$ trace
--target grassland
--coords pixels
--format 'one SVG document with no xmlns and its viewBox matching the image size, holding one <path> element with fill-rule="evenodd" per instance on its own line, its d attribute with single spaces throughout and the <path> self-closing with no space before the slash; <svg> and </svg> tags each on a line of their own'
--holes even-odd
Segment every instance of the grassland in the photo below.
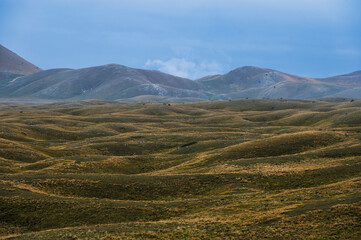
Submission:
<svg viewBox="0 0 361 240">
<path fill-rule="evenodd" d="M 261 239 L 360 239 L 361 233 L 361 100 L 331 99 L 302 101 L 298 100 L 250 100 L 246 99 L 217 102 L 181 103 L 143 103 L 125 104 L 109 101 L 83 101 L 31 106 L 11 104 L 0 105 L 0 238 L 9 239 Z"/>
</svg>

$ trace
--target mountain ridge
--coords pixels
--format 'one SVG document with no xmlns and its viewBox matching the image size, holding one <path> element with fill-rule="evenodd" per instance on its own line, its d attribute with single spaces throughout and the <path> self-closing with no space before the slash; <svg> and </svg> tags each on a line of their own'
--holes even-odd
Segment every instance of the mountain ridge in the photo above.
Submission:
<svg viewBox="0 0 361 240">
<path fill-rule="evenodd" d="M 0 98 L 5 99 L 44 99 L 56 101 L 96 99 L 128 101 L 171 101 L 192 100 L 196 101 L 205 100 L 228 100 L 240 98 L 275 98 L 306 99 L 328 97 L 342 97 L 361 98 L 361 70 L 346 74 L 324 78 L 310 78 L 282 72 L 277 70 L 252 66 L 245 66 L 233 69 L 227 73 L 207 76 L 194 80 L 175 76 L 155 70 L 149 70 L 129 67 L 115 63 L 98 66 L 76 69 L 63 68 L 43 70 L 30 63 L 0 45 L 0 49 L 6 49 L 7 56 L 2 55 L 2 61 L 0 61 L 0 69 L 12 69 L 5 67 L 17 63 L 19 68 L 26 66 L 30 66 L 33 72 L 25 75 L 25 70 L 21 73 L 14 68 L 14 72 L 0 71 Z M 12 61 L 10 56 L 16 56 L 17 61 Z M 18 65 L 20 60 L 27 64 Z"/>
<path fill-rule="evenodd" d="M 9 81 L 0 91 L 3 96 L 10 97 L 28 97 L 58 99 L 85 99 L 94 98 L 114 100 L 120 98 L 129 98 L 141 95 L 157 95 L 161 96 L 170 94 L 169 92 L 178 97 L 197 97 L 205 98 L 205 95 L 199 91 L 201 90 L 199 84 L 191 80 L 174 76 L 157 71 L 130 68 L 122 65 L 114 64 L 107 64 L 107 65 L 78 69 L 52 69 L 21 77 L 15 80 Z"/>
<path fill-rule="evenodd" d="M 29 62 L 15 53 L 0 44 L 0 72 L 6 72 L 26 75 L 38 72 L 42 70 L 42 69 Z"/>
</svg>

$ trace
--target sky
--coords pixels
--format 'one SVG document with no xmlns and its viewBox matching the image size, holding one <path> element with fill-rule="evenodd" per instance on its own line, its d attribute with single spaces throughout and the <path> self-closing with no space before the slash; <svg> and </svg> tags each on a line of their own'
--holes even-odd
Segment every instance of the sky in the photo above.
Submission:
<svg viewBox="0 0 361 240">
<path fill-rule="evenodd" d="M 257 66 L 309 77 L 324 77 L 352 72 L 361 69 L 361 1 L 356 0 L 168 0 L 6 0 L 0 0 L 0 44 L 8 48 L 43 69 L 60 68 L 80 68 L 115 63 L 135 68 L 153 69 L 188 78 L 195 79 L 208 75 L 223 73 L 242 66 Z"/>
</svg>

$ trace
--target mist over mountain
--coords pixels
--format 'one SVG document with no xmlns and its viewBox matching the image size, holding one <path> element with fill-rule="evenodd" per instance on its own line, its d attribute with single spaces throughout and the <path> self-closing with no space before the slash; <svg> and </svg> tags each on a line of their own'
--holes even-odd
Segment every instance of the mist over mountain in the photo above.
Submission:
<svg viewBox="0 0 361 240">
<path fill-rule="evenodd" d="M 79 69 L 52 69 L 43 71 L 4 47 L 0 45 L 0 98 L 13 99 L 50 99 L 56 101 L 93 99 L 119 100 L 132 102 L 143 101 L 186 101 L 219 100 L 245 98 L 274 98 L 307 99 L 326 97 L 350 97 L 357 98 L 361 97 L 361 71 L 351 73 L 343 75 L 325 78 L 309 78 L 285 73 L 275 70 L 251 66 L 240 67 L 224 74 L 203 77 L 194 81 L 189 79 L 178 77 L 158 71 L 137 69 L 115 64 L 111 64 Z"/>
</svg>

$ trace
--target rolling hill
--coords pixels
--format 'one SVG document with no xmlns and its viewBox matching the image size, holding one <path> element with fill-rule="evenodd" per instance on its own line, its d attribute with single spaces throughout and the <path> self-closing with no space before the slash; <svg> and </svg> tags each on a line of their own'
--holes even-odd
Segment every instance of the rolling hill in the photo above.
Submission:
<svg viewBox="0 0 361 240">
<path fill-rule="evenodd" d="M 38 105 L 0 104 L 0 239 L 249 239 L 359 239 L 361 232 L 361 100 L 329 99 L 318 100 L 246 99 L 227 101 L 206 101 L 194 103 L 120 103 L 116 101 L 88 100 Z"/>
</svg>

